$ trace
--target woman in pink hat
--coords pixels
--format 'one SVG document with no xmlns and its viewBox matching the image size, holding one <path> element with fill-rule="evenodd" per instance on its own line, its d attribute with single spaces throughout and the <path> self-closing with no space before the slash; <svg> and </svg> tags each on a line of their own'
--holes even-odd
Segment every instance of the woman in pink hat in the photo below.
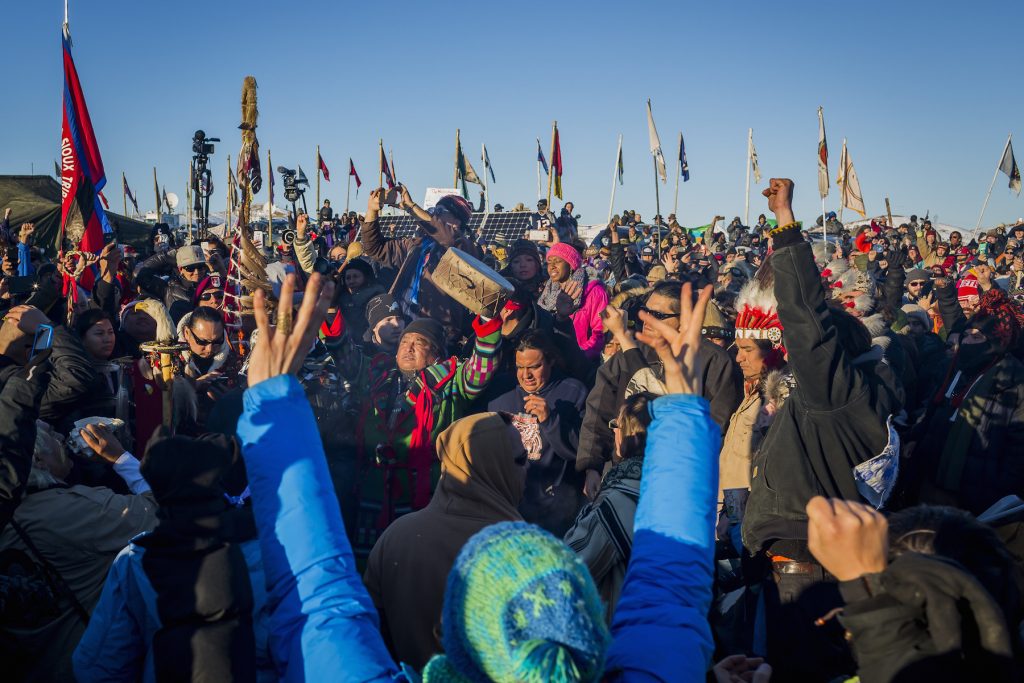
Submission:
<svg viewBox="0 0 1024 683">
<path fill-rule="evenodd" d="M 571 318 L 577 341 L 586 358 L 592 361 L 599 361 L 603 343 L 603 326 L 600 314 L 607 307 L 609 300 L 608 294 L 602 282 L 597 278 L 589 278 L 584 267 L 580 253 L 568 243 L 558 242 L 549 248 L 546 260 L 549 279 L 541 293 L 538 303 L 540 307 L 553 313 L 560 319 Z"/>
</svg>

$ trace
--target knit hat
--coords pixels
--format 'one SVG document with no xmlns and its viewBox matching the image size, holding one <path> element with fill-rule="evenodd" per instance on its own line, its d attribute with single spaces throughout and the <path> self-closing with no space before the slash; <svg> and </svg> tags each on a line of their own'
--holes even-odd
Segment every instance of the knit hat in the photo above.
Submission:
<svg viewBox="0 0 1024 683">
<path fill-rule="evenodd" d="M 214 273 L 202 279 L 197 286 L 194 294 L 193 305 L 198 306 L 202 296 L 208 289 L 219 290 L 223 290 L 223 284 L 219 273 Z"/>
<path fill-rule="evenodd" d="M 347 260 L 341 271 L 342 277 L 348 269 L 357 270 L 362 273 L 367 283 L 373 282 L 376 277 L 372 265 L 366 261 L 360 258 Z"/>
<path fill-rule="evenodd" d="M 972 298 L 976 300 L 980 297 L 979 285 L 977 278 L 972 275 L 968 275 L 961 280 L 957 285 L 957 295 L 958 301 L 965 302 L 969 302 Z"/>
<path fill-rule="evenodd" d="M 902 306 L 902 310 L 908 319 L 917 319 L 927 331 L 931 331 L 932 327 L 932 322 L 927 310 L 916 304 L 906 304 Z"/>
<path fill-rule="evenodd" d="M 461 551 L 448 577 L 442 616 L 444 654 L 434 656 L 423 671 L 423 683 L 490 681 L 498 683 L 529 681 L 596 681 L 603 672 L 604 658 L 610 639 L 603 606 L 589 572 L 579 558 L 561 541 L 535 526 L 518 521 L 493 524 L 473 536 Z"/>
<path fill-rule="evenodd" d="M 542 262 L 537 244 L 530 240 L 524 239 L 517 239 L 513 244 L 508 254 L 509 262 L 518 256 L 523 255 L 531 256 L 537 260 L 538 264 Z"/>
<path fill-rule="evenodd" d="M 415 333 L 421 335 L 430 341 L 437 350 L 440 356 L 444 356 L 446 352 L 446 346 L 447 336 L 444 327 L 439 321 L 429 318 L 420 318 L 408 324 L 403 332 L 402 337 L 411 333 Z"/>
<path fill-rule="evenodd" d="M 399 306 L 391 294 L 383 293 L 369 299 L 366 305 L 365 312 L 368 324 L 368 330 L 374 330 L 380 322 L 386 318 L 394 316 L 401 317 Z"/>
<path fill-rule="evenodd" d="M 906 283 L 923 280 L 927 281 L 931 279 L 931 273 L 925 269 L 914 268 L 906 272 Z"/>
<path fill-rule="evenodd" d="M 467 227 L 472 217 L 473 209 L 469 202 L 462 197 L 457 195 L 446 195 L 437 202 L 436 207 L 445 209 L 459 220 L 463 227 Z"/>
<path fill-rule="evenodd" d="M 548 251 L 547 256 L 549 260 L 553 257 L 558 257 L 567 263 L 572 271 L 579 269 L 582 264 L 582 258 L 575 248 L 564 242 L 560 242 L 551 246 Z"/>
</svg>

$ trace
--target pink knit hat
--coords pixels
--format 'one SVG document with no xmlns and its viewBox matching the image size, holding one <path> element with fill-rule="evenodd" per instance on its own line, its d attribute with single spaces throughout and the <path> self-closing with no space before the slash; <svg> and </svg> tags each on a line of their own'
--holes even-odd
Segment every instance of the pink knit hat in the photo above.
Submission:
<svg viewBox="0 0 1024 683">
<path fill-rule="evenodd" d="M 566 262 L 573 271 L 579 269 L 582 264 L 582 257 L 576 249 L 567 243 L 560 242 L 553 245 L 548 249 L 547 258 L 557 257 Z"/>
</svg>

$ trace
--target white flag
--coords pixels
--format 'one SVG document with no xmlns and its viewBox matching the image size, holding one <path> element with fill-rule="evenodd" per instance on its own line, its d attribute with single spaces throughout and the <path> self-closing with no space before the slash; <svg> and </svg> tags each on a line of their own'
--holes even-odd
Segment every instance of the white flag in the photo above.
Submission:
<svg viewBox="0 0 1024 683">
<path fill-rule="evenodd" d="M 825 198 L 828 194 L 829 190 L 828 157 L 828 153 L 827 144 L 823 119 L 823 109 L 819 106 L 818 110 L 819 126 L 818 167 L 818 187 L 821 198 Z"/>
<path fill-rule="evenodd" d="M 839 174 L 836 182 L 841 192 L 841 205 L 858 213 L 864 218 L 866 214 L 862 193 L 857 176 L 847 149 L 846 141 L 844 138 L 839 167 Z"/>
<path fill-rule="evenodd" d="M 759 167 L 758 156 L 752 141 L 752 129 L 748 140 L 749 148 L 749 153 L 753 171 L 755 182 L 759 183 L 761 180 L 761 173 Z"/>
<path fill-rule="evenodd" d="M 656 161 L 658 174 L 662 182 L 667 182 L 667 174 L 666 165 L 661 146 L 659 137 L 654 123 L 650 100 L 647 100 L 647 113 L 649 132 L 649 138 L 650 150 Z"/>
</svg>

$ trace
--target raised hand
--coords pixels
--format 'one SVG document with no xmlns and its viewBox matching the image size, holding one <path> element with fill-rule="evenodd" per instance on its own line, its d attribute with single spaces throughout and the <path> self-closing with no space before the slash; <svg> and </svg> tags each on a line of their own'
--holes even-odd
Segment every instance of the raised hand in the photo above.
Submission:
<svg viewBox="0 0 1024 683">
<path fill-rule="evenodd" d="M 846 581 L 858 578 L 864 574 L 881 572 L 887 567 L 888 537 L 887 519 L 874 508 L 858 502 L 814 496 L 806 506 L 808 521 L 808 547 L 820 564 L 840 581 Z"/>
<path fill-rule="evenodd" d="M 266 296 L 264 290 L 258 290 L 254 298 L 255 318 L 259 332 L 259 341 L 251 352 L 248 373 L 248 383 L 250 387 L 275 376 L 296 373 L 302 364 L 320 327 L 334 294 L 334 283 L 329 281 L 325 284 L 320 274 L 314 273 L 308 280 L 301 306 L 293 325 L 286 324 L 288 314 L 278 317 L 279 325 L 277 329 L 270 327 L 266 306 Z M 279 302 L 293 301 L 295 274 L 289 274 L 282 285 Z"/>
<path fill-rule="evenodd" d="M 712 286 L 708 285 L 701 291 L 695 305 L 692 296 L 692 284 L 688 282 L 683 286 L 680 298 L 680 323 L 677 329 L 643 311 L 639 314 L 644 322 L 644 329 L 636 338 L 655 349 L 665 368 L 665 384 L 669 394 L 700 394 L 703 368 L 696 358 L 701 342 L 701 332 L 705 312 L 713 292 Z"/>
<path fill-rule="evenodd" d="M 609 304 L 600 314 L 603 322 L 604 329 L 610 332 L 618 339 L 628 335 L 626 315 L 622 310 Z"/>
<path fill-rule="evenodd" d="M 776 216 L 779 227 L 793 222 L 792 202 L 794 190 L 794 184 L 792 180 L 785 178 L 772 178 L 769 183 L 769 187 L 761 193 L 768 198 L 769 208 Z"/>
</svg>

